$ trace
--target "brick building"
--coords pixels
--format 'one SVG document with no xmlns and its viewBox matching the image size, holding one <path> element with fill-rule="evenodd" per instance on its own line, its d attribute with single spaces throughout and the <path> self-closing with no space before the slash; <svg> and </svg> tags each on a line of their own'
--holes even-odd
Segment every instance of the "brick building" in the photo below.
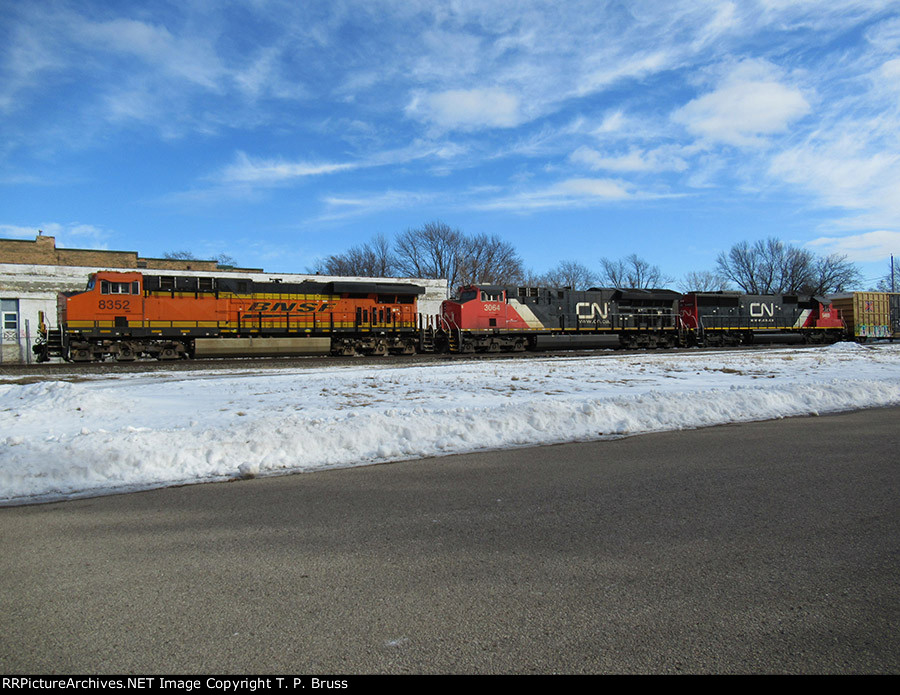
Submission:
<svg viewBox="0 0 900 695">
<path fill-rule="evenodd" d="M 263 272 L 263 269 L 238 268 L 221 264 L 214 260 L 181 260 L 139 257 L 138 252 L 57 248 L 53 236 L 44 236 L 40 231 L 35 240 L 0 239 L 0 264 L 12 264 L 54 266 L 144 269 L 244 272 Z"/>
</svg>

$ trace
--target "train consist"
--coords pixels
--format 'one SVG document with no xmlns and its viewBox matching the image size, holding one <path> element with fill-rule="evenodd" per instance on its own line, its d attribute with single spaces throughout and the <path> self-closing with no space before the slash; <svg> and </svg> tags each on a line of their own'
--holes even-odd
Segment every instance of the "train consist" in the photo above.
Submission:
<svg viewBox="0 0 900 695">
<path fill-rule="evenodd" d="M 747 295 L 731 292 L 681 294 L 670 290 L 606 289 L 586 290 L 477 285 L 461 287 L 456 298 L 443 302 L 440 316 L 424 316 L 418 312 L 418 299 L 425 288 L 406 282 L 355 281 L 305 282 L 294 284 L 227 278 L 169 277 L 133 272 L 106 271 L 92 274 L 85 292 L 59 294 L 57 329 L 40 328 L 42 337 L 34 348 L 40 362 L 55 356 L 71 361 L 129 361 L 145 356 L 164 360 L 188 357 L 320 354 L 412 354 L 418 352 L 522 351 L 544 347 L 590 347 L 659 348 L 681 346 L 720 346 L 768 342 L 826 343 L 844 339 L 900 338 L 900 293 L 855 293 L 831 299 L 788 295 Z"/>
</svg>

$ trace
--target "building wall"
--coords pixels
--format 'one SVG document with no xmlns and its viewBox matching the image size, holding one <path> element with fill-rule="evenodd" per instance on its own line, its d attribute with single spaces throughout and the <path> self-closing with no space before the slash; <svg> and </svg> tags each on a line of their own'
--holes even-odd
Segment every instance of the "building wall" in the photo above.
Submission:
<svg viewBox="0 0 900 695">
<path fill-rule="evenodd" d="M 229 266 L 220 266 L 216 260 L 186 260 L 149 258 L 139 257 L 137 252 L 56 248 L 55 237 L 40 235 L 34 240 L 22 240 L 0 239 L 0 263 L 7 264 L 42 265 L 54 265 L 79 267 L 152 269 L 169 270 L 184 270 L 230 272 L 262 272 L 262 269 L 244 268 L 233 268 Z"/>
</svg>

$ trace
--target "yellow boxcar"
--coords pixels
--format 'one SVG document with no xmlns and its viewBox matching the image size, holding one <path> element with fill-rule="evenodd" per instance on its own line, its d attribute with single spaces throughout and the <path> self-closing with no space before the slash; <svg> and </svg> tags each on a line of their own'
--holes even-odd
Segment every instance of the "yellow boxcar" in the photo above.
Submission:
<svg viewBox="0 0 900 695">
<path fill-rule="evenodd" d="M 900 338 L 900 293 L 874 292 L 851 292 L 832 296 L 833 307 L 840 312 L 846 324 L 849 335 L 859 340 Z"/>
</svg>

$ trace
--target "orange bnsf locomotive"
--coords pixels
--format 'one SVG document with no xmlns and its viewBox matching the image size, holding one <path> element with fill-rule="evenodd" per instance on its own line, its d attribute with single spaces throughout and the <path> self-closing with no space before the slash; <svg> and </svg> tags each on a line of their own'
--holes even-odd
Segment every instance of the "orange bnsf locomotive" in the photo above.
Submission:
<svg viewBox="0 0 900 695">
<path fill-rule="evenodd" d="M 85 292 L 60 294 L 58 304 L 59 331 L 46 331 L 47 339 L 34 347 L 42 362 L 55 355 L 76 362 L 98 361 L 110 357 L 127 362 L 144 355 L 164 359 L 203 356 L 328 354 L 412 354 L 421 346 L 422 334 L 418 325 L 417 298 L 425 288 L 405 283 L 343 281 L 290 283 L 253 281 L 241 278 L 160 276 L 134 272 L 105 271 L 92 274 Z"/>
</svg>

